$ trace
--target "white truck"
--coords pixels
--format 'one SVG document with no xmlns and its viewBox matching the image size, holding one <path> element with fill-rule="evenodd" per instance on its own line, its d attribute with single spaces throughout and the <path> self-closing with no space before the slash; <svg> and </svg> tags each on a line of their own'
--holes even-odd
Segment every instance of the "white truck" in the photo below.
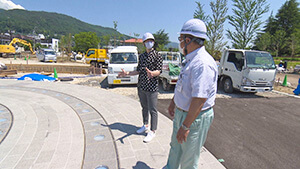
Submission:
<svg viewBox="0 0 300 169">
<path fill-rule="evenodd" d="M 225 93 L 232 93 L 234 89 L 244 92 L 262 92 L 269 91 L 273 90 L 273 85 L 275 81 L 276 71 L 276 67 L 274 61 L 272 57 L 268 52 L 260 51 L 249 50 L 235 49 L 228 49 L 223 52 L 218 69 L 219 73 L 219 83 L 224 89 Z"/>
<path fill-rule="evenodd" d="M 137 70 L 138 60 L 138 54 L 137 47 L 135 46 L 118 46 L 118 47 L 111 50 L 110 55 L 110 60 L 108 64 L 108 77 L 107 75 L 108 82 L 108 86 L 111 87 L 113 86 L 111 85 L 129 84 L 137 84 L 138 82 L 138 75 L 132 76 L 118 77 L 118 75 L 121 71 L 121 69 L 123 69 L 128 72 L 128 71 L 132 71 Z"/>
<path fill-rule="evenodd" d="M 170 89 L 172 85 L 176 85 L 180 71 L 181 61 L 181 56 L 179 52 L 171 52 L 159 51 L 161 52 L 157 52 L 162 56 L 163 59 L 162 72 L 159 76 L 159 77 L 162 82 L 162 86 L 164 91 L 170 90 Z"/>
</svg>

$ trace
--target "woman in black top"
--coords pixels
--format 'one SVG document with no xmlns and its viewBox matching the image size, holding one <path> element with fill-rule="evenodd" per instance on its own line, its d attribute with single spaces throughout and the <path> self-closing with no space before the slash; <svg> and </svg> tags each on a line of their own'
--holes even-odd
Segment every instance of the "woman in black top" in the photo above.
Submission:
<svg viewBox="0 0 300 169">
<path fill-rule="evenodd" d="M 137 70 L 133 71 L 127 72 L 122 69 L 122 72 L 119 73 L 119 76 L 139 75 L 138 80 L 138 94 L 142 108 L 143 122 L 144 125 L 136 132 L 139 133 L 148 132 L 147 136 L 144 138 L 144 142 L 150 142 L 155 136 L 155 132 L 157 129 L 157 109 L 158 83 L 158 76 L 160 75 L 162 68 L 162 57 L 158 53 L 153 47 L 155 42 L 154 36 L 150 33 L 145 33 L 143 36 L 143 43 L 146 48 L 146 52 L 145 52 L 139 56 L 139 60 Z M 149 119 L 149 112 L 151 116 L 151 127 L 149 132 L 149 126 L 148 123 Z"/>
</svg>

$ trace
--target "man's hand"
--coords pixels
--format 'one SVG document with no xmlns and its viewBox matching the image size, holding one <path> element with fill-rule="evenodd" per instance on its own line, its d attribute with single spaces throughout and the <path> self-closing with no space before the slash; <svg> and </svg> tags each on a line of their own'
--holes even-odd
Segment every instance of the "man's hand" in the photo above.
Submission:
<svg viewBox="0 0 300 169">
<path fill-rule="evenodd" d="M 118 75 L 118 77 L 123 77 L 127 75 L 129 74 L 125 71 L 125 70 L 121 68 L 121 71 Z"/>
<path fill-rule="evenodd" d="M 177 133 L 177 136 L 176 137 L 179 144 L 182 144 L 184 140 L 185 143 L 187 141 L 187 137 L 190 131 L 191 130 L 185 130 L 181 127 L 180 127 Z"/>
<path fill-rule="evenodd" d="M 175 110 L 175 104 L 173 100 L 174 99 L 172 99 L 169 105 L 168 110 L 169 114 L 172 118 L 173 119 L 174 118 Z"/>
<path fill-rule="evenodd" d="M 154 77 L 154 71 L 150 71 L 146 66 L 145 70 L 146 69 L 148 77 L 150 78 Z"/>
</svg>

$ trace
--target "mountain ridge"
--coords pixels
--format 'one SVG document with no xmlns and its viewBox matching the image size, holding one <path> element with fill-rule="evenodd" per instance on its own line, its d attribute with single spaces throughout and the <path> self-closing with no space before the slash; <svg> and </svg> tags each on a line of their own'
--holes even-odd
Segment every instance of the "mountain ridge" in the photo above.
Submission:
<svg viewBox="0 0 300 169">
<path fill-rule="evenodd" d="M 80 20 L 71 16 L 54 12 L 38 11 L 31 11 L 19 9 L 8 10 L 0 9 L 0 32 L 3 33 L 8 32 L 8 29 L 20 34 L 30 34 L 34 32 L 38 34 L 39 33 L 52 36 L 55 34 L 60 35 L 66 35 L 70 33 L 73 35 L 82 32 L 96 32 L 97 36 L 101 37 L 105 35 L 120 35 L 122 34 L 112 28 L 104 27 L 87 23 Z M 127 35 L 123 35 L 127 38 L 130 37 Z"/>
</svg>

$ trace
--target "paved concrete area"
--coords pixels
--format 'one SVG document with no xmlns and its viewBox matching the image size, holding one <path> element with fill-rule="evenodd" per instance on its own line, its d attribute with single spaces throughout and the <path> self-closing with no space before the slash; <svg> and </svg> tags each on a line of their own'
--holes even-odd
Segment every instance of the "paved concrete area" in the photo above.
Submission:
<svg viewBox="0 0 300 169">
<path fill-rule="evenodd" d="M 56 82 L 39 82 L 8 80 L 0 80 L 0 168 L 83 168 L 89 169 L 94 168 L 105 168 L 114 169 L 121 168 L 128 169 L 132 168 L 137 169 L 164 168 L 167 160 L 172 129 L 172 121 L 159 113 L 158 131 L 155 138 L 149 143 L 143 143 L 144 134 L 136 134 L 135 132 L 142 124 L 141 108 L 139 102 L 128 97 L 120 95 L 101 89 Z M 203 148 L 200 159 L 200 169 L 220 169 L 225 168 L 207 149 Z"/>
</svg>

